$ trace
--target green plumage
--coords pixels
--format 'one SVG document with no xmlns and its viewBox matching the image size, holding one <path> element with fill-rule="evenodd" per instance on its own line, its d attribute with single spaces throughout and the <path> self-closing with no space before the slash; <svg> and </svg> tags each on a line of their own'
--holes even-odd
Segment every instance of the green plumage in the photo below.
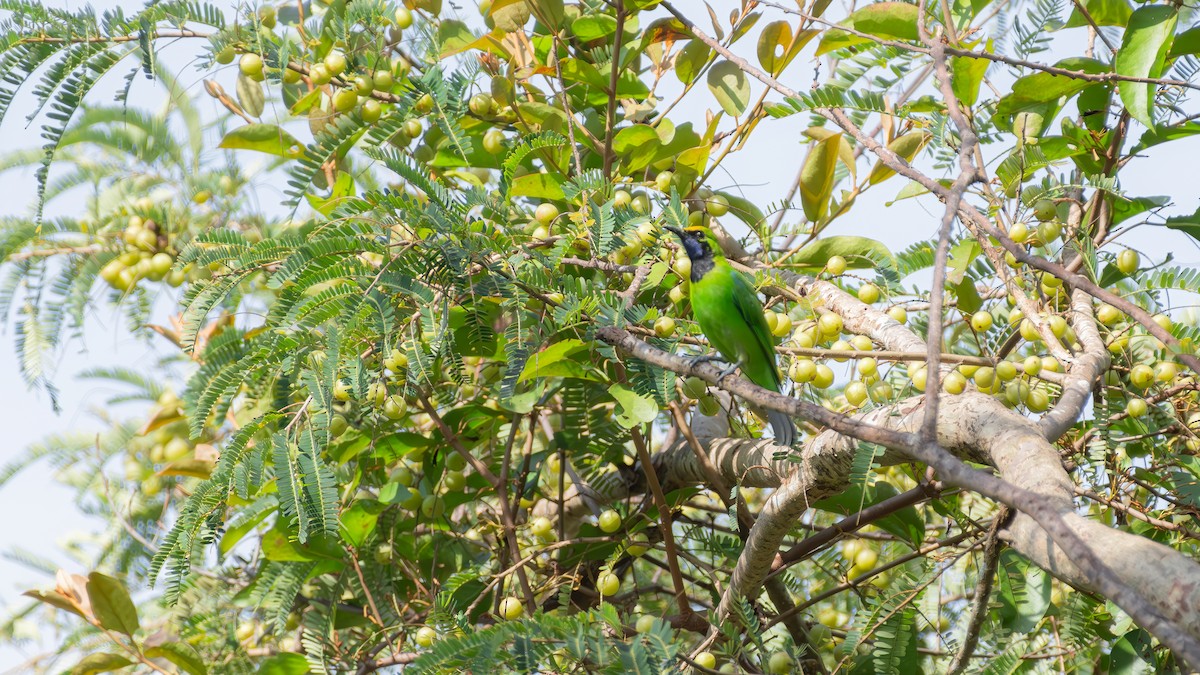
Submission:
<svg viewBox="0 0 1200 675">
<path fill-rule="evenodd" d="M 690 295 L 694 317 L 712 346 L 730 363 L 739 363 L 746 377 L 759 386 L 778 392 L 782 386 L 776 366 L 772 338 L 760 303 L 749 280 L 722 259 L 714 260 L 714 267 L 691 284 Z"/>
<path fill-rule="evenodd" d="M 690 227 L 685 230 L 670 229 L 680 238 L 692 264 L 690 298 L 694 317 L 710 343 L 728 363 L 739 365 L 744 375 L 758 386 L 777 392 L 782 391 L 782 379 L 777 368 L 773 340 L 760 302 L 749 278 L 732 267 L 724 257 L 718 244 L 710 231 L 700 227 Z M 790 446 L 795 439 L 795 426 L 787 415 L 769 410 L 766 416 L 773 429 L 777 443 Z"/>
</svg>

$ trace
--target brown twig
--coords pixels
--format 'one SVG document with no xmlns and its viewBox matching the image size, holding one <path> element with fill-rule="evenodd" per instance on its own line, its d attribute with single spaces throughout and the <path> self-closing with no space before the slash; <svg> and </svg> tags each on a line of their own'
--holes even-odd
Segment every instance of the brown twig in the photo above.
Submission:
<svg viewBox="0 0 1200 675">
<path fill-rule="evenodd" d="M 958 675 L 968 666 L 978 642 L 981 629 L 988 615 L 988 602 L 998 565 L 1000 549 L 999 530 L 1007 520 L 1008 512 L 1007 508 L 1002 508 L 996 517 L 984 541 L 984 563 L 979 573 L 975 595 L 972 601 L 971 611 L 962 645 L 948 669 L 947 675 Z"/>
</svg>

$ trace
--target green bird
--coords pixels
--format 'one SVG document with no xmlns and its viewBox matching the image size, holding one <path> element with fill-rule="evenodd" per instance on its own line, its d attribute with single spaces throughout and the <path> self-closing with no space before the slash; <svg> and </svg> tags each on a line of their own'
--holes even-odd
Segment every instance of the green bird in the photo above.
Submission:
<svg viewBox="0 0 1200 675">
<path fill-rule="evenodd" d="M 764 315 L 764 311 L 750 280 L 728 263 L 711 231 L 705 226 L 690 226 L 684 229 L 667 226 L 666 229 L 678 237 L 691 262 L 690 297 L 694 316 L 704 334 L 725 360 L 733 365 L 721 377 L 740 367 L 745 376 L 759 386 L 772 391 L 781 392 L 782 379 L 777 368 L 772 336 Z M 766 417 L 772 428 L 777 444 L 789 446 L 795 441 L 796 429 L 791 419 L 781 411 L 767 411 Z"/>
</svg>

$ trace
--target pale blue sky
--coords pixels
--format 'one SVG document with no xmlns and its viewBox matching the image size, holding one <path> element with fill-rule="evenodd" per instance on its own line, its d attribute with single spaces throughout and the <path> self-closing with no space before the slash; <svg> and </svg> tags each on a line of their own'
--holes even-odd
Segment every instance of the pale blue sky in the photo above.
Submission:
<svg viewBox="0 0 1200 675">
<path fill-rule="evenodd" d="M 63 413 L 54 415 L 45 394 L 27 391 L 21 380 L 14 357 L 11 326 L 0 337 L 0 428 L 8 430 L 8 442 L 0 451 L 0 464 L 47 434 L 62 430 L 96 428 L 86 409 L 102 403 L 107 392 L 94 383 L 75 380 L 72 375 L 87 367 L 122 365 L 137 366 L 149 362 L 145 343 L 128 338 L 123 321 L 115 320 L 107 308 L 100 309 L 86 331 L 86 353 L 80 353 L 80 344 L 72 344 L 58 364 L 55 380 L 62 393 Z M 0 491 L 0 513 L 8 514 L 0 531 L 0 552 L 17 544 L 66 566 L 72 572 L 87 572 L 58 551 L 58 542 L 67 532 L 98 528 L 98 524 L 82 518 L 72 506 L 72 492 L 56 484 L 46 466 L 40 465 Z M 742 152 L 730 156 L 709 184 L 718 189 L 727 188 L 736 175 L 746 196 L 764 206 L 782 198 L 806 150 L 798 141 L 809 116 L 796 115 L 784 120 L 764 122 Z M 942 209 L 930 200 L 907 200 L 887 209 L 883 206 L 905 183 L 898 178 L 861 196 L 851 215 L 830 229 L 829 234 L 856 234 L 875 237 L 897 250 L 914 241 L 934 235 Z M 1122 180 L 1130 195 L 1173 195 L 1178 204 L 1171 212 L 1188 214 L 1199 205 L 1196 189 L 1196 157 L 1200 156 L 1200 137 L 1151 149 L 1146 159 L 1135 160 Z M 1177 264 L 1200 264 L 1200 256 L 1194 240 L 1159 228 L 1144 228 L 1132 240 L 1143 252 L 1160 259 L 1168 250 L 1174 253 Z M 0 558 L 0 608 L 19 601 L 19 592 L 48 580 L 33 572 Z M 8 150 L 37 143 L 36 130 L 23 128 L 24 112 L 18 109 L 0 129 L 0 139 Z M 12 196 L 33 195 L 31 175 L 5 174 L 7 202 L 2 213 L 26 213 L 28 205 L 13 201 Z M 812 77 L 812 66 L 806 54 L 797 60 L 783 78 L 796 88 L 806 89 Z M 703 124 L 705 91 L 698 93 L 672 114 L 677 121 L 690 119 Z M 0 645 L 0 673 L 21 663 L 25 651 Z M 277 203 L 281 193 L 276 185 L 261 194 L 262 203 Z M 178 71 L 184 67 L 185 56 L 162 61 Z M 157 108 L 162 97 L 147 95 L 140 99 Z M 712 3 L 721 15 L 723 6 L 735 6 L 734 0 Z M 202 110 L 213 111 L 211 100 L 201 95 Z M 666 91 L 675 91 L 678 83 L 670 75 Z M 753 46 L 753 35 L 740 45 L 743 52 Z M 94 3 L 100 9 L 117 4 L 110 0 Z M 197 77 L 190 66 L 184 71 L 193 83 Z M 131 11 L 141 6 L 141 2 L 125 2 Z M 81 3 L 50 3 L 73 8 Z M 112 100 L 105 91 L 96 100 Z M 762 89 L 753 81 L 755 93 Z"/>
</svg>

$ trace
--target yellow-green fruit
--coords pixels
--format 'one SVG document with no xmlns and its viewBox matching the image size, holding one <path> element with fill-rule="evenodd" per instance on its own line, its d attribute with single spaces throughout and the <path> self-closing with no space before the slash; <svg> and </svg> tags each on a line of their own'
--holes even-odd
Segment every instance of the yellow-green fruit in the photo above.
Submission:
<svg viewBox="0 0 1200 675">
<path fill-rule="evenodd" d="M 852 350 L 852 345 L 847 341 L 839 339 L 830 345 L 830 349 L 835 352 L 846 352 Z M 833 360 L 840 363 L 843 363 L 849 360 L 848 356 L 843 355 L 833 357 Z"/>
<path fill-rule="evenodd" d="M 434 98 L 429 94 L 424 94 L 418 99 L 414 105 L 414 110 L 420 115 L 425 115 L 431 112 L 434 106 Z"/>
<path fill-rule="evenodd" d="M 1153 316 L 1152 318 L 1155 323 L 1164 330 L 1170 331 L 1173 324 L 1172 319 L 1166 314 L 1159 313 Z"/>
<path fill-rule="evenodd" d="M 334 94 L 333 99 L 334 108 L 339 112 L 346 112 L 352 109 L 357 105 L 359 96 L 353 89 L 341 89 Z"/>
<path fill-rule="evenodd" d="M 635 626 L 636 631 L 640 633 L 645 633 L 651 631 L 655 623 L 655 616 L 644 614 L 637 619 Z"/>
<path fill-rule="evenodd" d="M 1033 208 L 1035 217 L 1040 221 L 1048 221 L 1052 219 L 1056 216 L 1057 210 L 1055 203 L 1049 199 L 1039 199 L 1034 203 Z"/>
<path fill-rule="evenodd" d="M 779 651 L 772 654 L 769 658 L 767 666 L 767 670 L 770 675 L 787 675 L 793 672 L 795 663 L 791 656 L 785 652 Z"/>
<path fill-rule="evenodd" d="M 674 175 L 671 171 L 663 171 L 658 173 L 655 179 L 655 187 L 661 192 L 668 192 Z"/>
<path fill-rule="evenodd" d="M 1042 362 L 1039 356 L 1028 356 L 1023 362 L 1023 370 L 1027 375 L 1034 376 L 1040 372 L 1042 368 Z"/>
<path fill-rule="evenodd" d="M 1055 240 L 1060 236 L 1062 227 L 1058 221 L 1054 220 L 1048 220 L 1039 224 L 1038 231 L 1039 240 L 1047 244 Z"/>
<path fill-rule="evenodd" d="M 519 618 L 524 613 L 524 606 L 520 599 L 510 596 L 502 600 L 499 607 L 499 613 L 502 618 L 510 620 Z"/>
<path fill-rule="evenodd" d="M 598 577 L 596 587 L 599 592 L 602 596 L 613 596 L 620 590 L 620 579 L 614 574 L 610 572 L 605 572 Z"/>
<path fill-rule="evenodd" d="M 554 204 L 547 202 L 539 205 L 535 211 L 534 217 L 537 222 L 548 227 L 559 215 L 559 210 Z"/>
<path fill-rule="evenodd" d="M 869 386 L 869 396 L 871 400 L 877 403 L 882 403 L 891 400 L 894 394 L 893 388 L 891 384 L 885 381 L 879 381 Z"/>
<path fill-rule="evenodd" d="M 1158 382 L 1167 383 L 1171 382 L 1176 379 L 1179 373 L 1179 368 L 1175 363 L 1164 361 L 1158 364 L 1155 368 L 1155 378 Z"/>
<path fill-rule="evenodd" d="M 483 116 L 489 113 L 493 105 L 493 98 L 487 94 L 482 93 L 472 96 L 468 103 L 468 107 L 471 112 L 478 116 Z"/>
<path fill-rule="evenodd" d="M 335 400 L 345 402 L 350 400 L 351 396 L 351 388 L 348 382 L 339 380 L 335 383 L 333 391 L 333 397 Z"/>
<path fill-rule="evenodd" d="M 1048 409 L 1049 405 L 1049 395 L 1039 387 L 1031 390 L 1028 396 L 1025 400 L 1026 407 L 1033 412 L 1042 412 Z"/>
<path fill-rule="evenodd" d="M 363 104 L 361 114 L 364 121 L 370 124 L 378 121 L 382 114 L 382 106 L 379 101 L 372 99 L 368 99 Z"/>
<path fill-rule="evenodd" d="M 643 535 L 637 535 L 629 541 L 626 547 L 626 552 L 633 557 L 639 557 L 645 554 L 649 550 L 650 546 L 648 539 Z"/>
<path fill-rule="evenodd" d="M 851 337 L 849 341 L 851 346 L 856 350 L 861 351 L 871 351 L 874 347 L 872 340 L 868 337 L 864 335 L 856 335 Z"/>
<path fill-rule="evenodd" d="M 445 514 L 445 501 L 439 496 L 430 495 L 423 498 L 421 504 L 421 512 L 424 517 L 432 519 L 439 519 Z"/>
<path fill-rule="evenodd" d="M 966 378 L 960 373 L 956 371 L 951 371 L 945 378 L 942 384 L 942 389 L 946 392 L 953 395 L 961 394 L 965 390 L 966 382 Z"/>
<path fill-rule="evenodd" d="M 1123 274 L 1130 275 L 1137 271 L 1140 265 L 1140 257 L 1138 253 L 1130 249 L 1125 249 L 1117 256 L 1117 267 Z"/>
<path fill-rule="evenodd" d="M 601 530 L 606 533 L 614 533 L 620 529 L 622 525 L 622 520 L 618 512 L 610 509 L 601 513 L 598 519 L 598 525 Z"/>
<path fill-rule="evenodd" d="M 323 63 L 318 63 L 311 66 L 309 70 L 309 78 L 314 86 L 321 86 L 328 83 L 333 77 Z"/>
<path fill-rule="evenodd" d="M 970 322 L 972 329 L 978 332 L 986 332 L 993 326 L 993 318 L 990 312 L 984 311 L 978 311 L 972 315 Z"/>
<path fill-rule="evenodd" d="M 848 403 L 855 407 L 862 405 L 868 397 L 868 393 L 866 385 L 860 381 L 854 381 L 847 385 L 844 393 Z"/>
<path fill-rule="evenodd" d="M 348 422 L 345 417 L 339 415 L 335 415 L 330 420 L 329 429 L 330 434 L 334 437 L 340 437 L 348 428 Z"/>
<path fill-rule="evenodd" d="M 846 261 L 842 256 L 834 255 L 829 258 L 826 264 L 826 270 L 830 275 L 839 276 L 845 272 L 847 265 Z"/>
<path fill-rule="evenodd" d="M 879 288 L 871 282 L 860 287 L 857 292 L 858 299 L 867 304 L 872 304 L 878 301 L 880 294 Z"/>
<path fill-rule="evenodd" d="M 613 201 L 613 206 L 616 208 L 624 208 L 629 207 L 632 203 L 632 195 L 627 190 L 619 189 L 614 192 Z"/>
<path fill-rule="evenodd" d="M 1154 370 L 1148 366 L 1143 364 L 1137 364 L 1130 371 L 1129 378 L 1131 383 L 1136 387 L 1140 389 L 1144 389 L 1150 386 L 1154 381 L 1155 377 Z"/>
<path fill-rule="evenodd" d="M 1009 383 L 1005 390 L 1005 397 L 1008 403 L 1013 406 L 1018 405 L 1023 402 L 1028 398 L 1030 392 L 1030 388 L 1026 382 L 1017 380 Z"/>
<path fill-rule="evenodd" d="M 897 322 L 902 324 L 906 323 L 907 317 L 907 312 L 904 307 L 895 306 L 887 310 L 888 315 Z"/>
<path fill-rule="evenodd" d="M 693 376 L 685 379 L 682 388 L 684 394 L 692 399 L 698 399 L 704 395 L 707 390 L 707 386 L 705 382 L 699 378 Z"/>
<path fill-rule="evenodd" d="M 235 49 L 230 45 L 228 45 L 223 48 L 215 55 L 215 59 L 218 64 L 225 65 L 232 63 L 235 56 Z"/>
<path fill-rule="evenodd" d="M 443 484 L 448 492 L 456 492 L 462 490 L 465 486 L 466 482 L 466 478 L 464 473 L 460 471 L 447 471 L 443 476 Z"/>
<path fill-rule="evenodd" d="M 717 664 L 716 657 L 710 652 L 704 651 L 697 654 L 693 659 L 693 660 L 698 666 L 709 669 L 715 669 Z"/>
<path fill-rule="evenodd" d="M 728 199 L 722 195 L 715 195 L 707 199 L 705 206 L 708 214 L 714 217 L 720 217 L 725 215 L 729 212 L 730 206 Z"/>
<path fill-rule="evenodd" d="M 390 91 L 394 84 L 394 76 L 391 70 L 385 69 L 375 70 L 372 78 L 374 85 L 374 90 L 384 92 Z"/>
<path fill-rule="evenodd" d="M 816 372 L 812 380 L 812 384 L 817 388 L 824 389 L 832 385 L 835 379 L 835 375 L 832 369 L 828 366 L 824 364 L 819 364 L 816 368 Z"/>
<path fill-rule="evenodd" d="M 1148 411 L 1148 405 L 1147 401 L 1141 398 L 1131 398 L 1127 403 L 1125 410 L 1130 417 L 1136 418 L 1145 415 Z"/>
<path fill-rule="evenodd" d="M 173 264 L 173 259 L 167 253 L 161 252 L 157 252 L 150 260 L 150 278 L 157 280 L 162 279 L 170 271 Z"/>
<path fill-rule="evenodd" d="M 654 331 L 657 336 L 661 338 L 668 338 L 674 335 L 676 331 L 676 322 L 673 318 L 666 316 L 658 318 L 654 324 Z"/>
<path fill-rule="evenodd" d="M 415 633 L 414 640 L 418 646 L 425 647 L 431 646 L 436 640 L 438 636 L 437 631 L 428 626 L 423 626 Z"/>
<path fill-rule="evenodd" d="M 1096 317 L 1099 322 L 1105 326 L 1109 326 L 1119 321 L 1122 315 L 1120 311 L 1111 305 L 1105 304 L 1101 304 L 1096 311 Z"/>
<path fill-rule="evenodd" d="M 836 336 L 842 331 L 843 325 L 843 321 L 840 316 L 831 312 L 822 315 L 818 321 L 818 327 L 821 333 L 828 336 Z"/>
<path fill-rule="evenodd" d="M 979 388 L 989 388 L 994 382 L 996 378 L 995 368 L 990 367 L 980 367 L 974 374 L 973 380 Z"/>
<path fill-rule="evenodd" d="M 239 69 L 241 73 L 253 79 L 260 79 L 263 75 L 264 64 L 261 56 L 255 53 L 248 53 L 242 55 L 239 61 Z"/>
<path fill-rule="evenodd" d="M 398 28 L 405 29 L 411 26 L 413 22 L 413 17 L 411 11 L 403 6 L 395 10 L 394 19 Z"/>
<path fill-rule="evenodd" d="M 1022 338 L 1031 342 L 1039 341 L 1040 336 L 1034 323 L 1028 319 L 1022 319 L 1019 328 L 1019 332 Z"/>
<path fill-rule="evenodd" d="M 870 376 L 876 374 L 878 370 L 878 365 L 876 359 L 869 357 L 858 360 L 857 369 L 859 373 L 865 376 Z"/>
<path fill-rule="evenodd" d="M 810 381 L 816 376 L 817 366 L 811 359 L 796 359 L 789 368 L 788 376 L 796 383 L 805 383 Z"/>
<path fill-rule="evenodd" d="M 1009 229 L 1008 235 L 1011 240 L 1017 243 L 1023 243 L 1028 240 L 1029 236 L 1028 226 L 1022 222 L 1016 222 Z"/>
<path fill-rule="evenodd" d="M 914 388 L 919 391 L 925 391 L 927 383 L 927 370 L 924 366 L 910 373 L 910 378 Z"/>
<path fill-rule="evenodd" d="M 1018 372 L 1015 364 L 1010 361 L 1001 361 L 995 368 L 996 375 L 1000 378 L 1001 381 L 1008 381 L 1014 379 L 1017 375 Z"/>
<path fill-rule="evenodd" d="M 327 54 L 323 60 L 323 64 L 331 76 L 335 76 L 339 75 L 345 71 L 348 65 L 346 57 L 341 51 L 333 50 Z"/>
<path fill-rule="evenodd" d="M 1052 372 L 1061 372 L 1061 365 L 1055 357 L 1049 356 L 1041 358 L 1042 364 L 1042 370 Z"/>
<path fill-rule="evenodd" d="M 277 17 L 275 7 L 268 5 L 264 5 L 259 8 L 257 13 L 262 26 L 268 29 L 273 29 L 277 23 Z"/>
<path fill-rule="evenodd" d="M 488 130 L 483 137 L 483 149 L 490 154 L 500 154 L 504 149 L 504 143 L 505 137 L 501 130 L 493 128 Z"/>
</svg>

